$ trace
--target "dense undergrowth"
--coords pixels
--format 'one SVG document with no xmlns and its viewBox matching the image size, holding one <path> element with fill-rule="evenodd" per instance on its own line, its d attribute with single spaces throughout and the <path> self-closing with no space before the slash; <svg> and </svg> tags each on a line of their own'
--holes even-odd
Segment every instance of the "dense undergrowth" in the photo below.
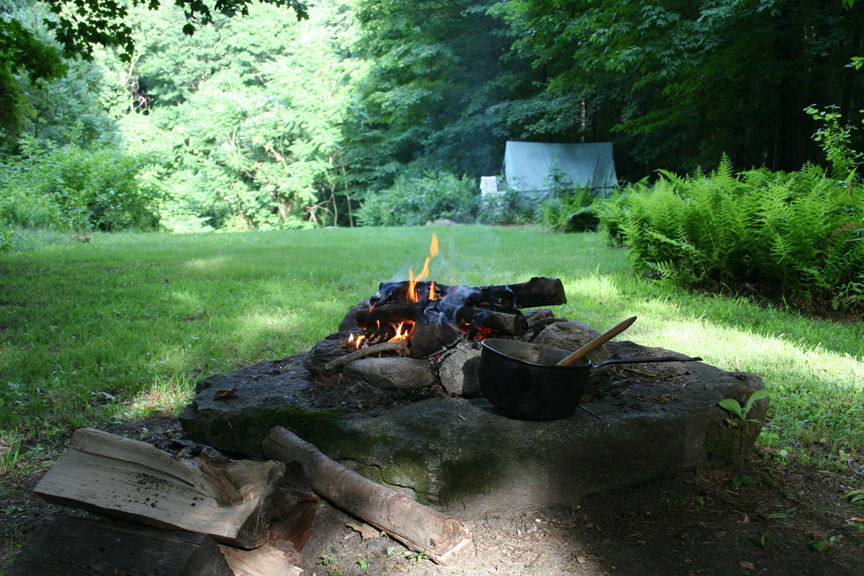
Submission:
<svg viewBox="0 0 864 576">
<path fill-rule="evenodd" d="M 851 180 L 839 181 L 826 175 L 821 168 L 812 165 L 792 174 L 758 169 L 735 174 L 726 157 L 714 173 L 681 176 L 664 171 L 655 183 L 637 183 L 596 208 L 611 240 L 628 248 L 635 268 L 640 273 L 673 281 L 676 285 L 765 296 L 811 310 L 838 311 L 855 314 L 864 311 L 864 186 Z"/>
</svg>

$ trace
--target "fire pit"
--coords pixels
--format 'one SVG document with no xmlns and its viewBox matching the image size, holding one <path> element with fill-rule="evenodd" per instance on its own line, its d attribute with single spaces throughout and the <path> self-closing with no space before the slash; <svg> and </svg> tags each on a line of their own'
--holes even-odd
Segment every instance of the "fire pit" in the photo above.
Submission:
<svg viewBox="0 0 864 576">
<path fill-rule="evenodd" d="M 372 479 L 412 493 L 420 501 L 457 505 L 464 515 L 499 507 L 518 512 L 577 502 L 587 494 L 614 489 L 700 466 L 735 461 L 748 455 L 762 424 L 732 419 L 717 403 L 727 397 L 743 402 L 764 385 L 756 375 L 725 372 L 701 362 L 661 364 L 657 360 L 671 356 L 678 361 L 686 356 L 625 341 L 607 343 L 588 356 L 593 363 L 647 356 L 655 361 L 637 366 L 608 365 L 591 372 L 579 401 L 585 409 L 547 421 L 510 419 L 485 398 L 480 383 L 481 343 L 486 339 L 531 343 L 574 351 L 601 334 L 585 324 L 559 317 L 549 308 L 567 301 L 560 280 L 541 277 L 506 285 L 450 286 L 427 280 L 431 252 L 422 273 L 403 282 L 382 282 L 376 293 L 350 309 L 336 331 L 305 353 L 206 378 L 198 383 L 196 397 L 180 418 L 188 436 L 226 452 L 260 457 L 262 441 L 274 425 L 285 426 L 335 460 L 341 458 Z M 768 401 L 761 400 L 750 413 L 754 420 L 763 419 Z"/>
</svg>

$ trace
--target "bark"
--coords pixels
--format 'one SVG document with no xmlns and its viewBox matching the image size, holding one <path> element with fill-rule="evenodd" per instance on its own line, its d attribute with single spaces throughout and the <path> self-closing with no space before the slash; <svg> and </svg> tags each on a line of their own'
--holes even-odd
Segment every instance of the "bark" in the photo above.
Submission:
<svg viewBox="0 0 864 576">
<path fill-rule="evenodd" d="M 473 550 L 473 543 L 466 527 L 460 521 L 443 515 L 399 493 L 365 478 L 330 459 L 313 446 L 282 427 L 274 427 L 263 442 L 264 453 L 268 457 L 286 462 L 299 462 L 313 490 L 336 506 L 377 528 L 383 530 L 413 550 L 425 554 L 437 564 L 454 565 L 465 559 Z"/>
</svg>

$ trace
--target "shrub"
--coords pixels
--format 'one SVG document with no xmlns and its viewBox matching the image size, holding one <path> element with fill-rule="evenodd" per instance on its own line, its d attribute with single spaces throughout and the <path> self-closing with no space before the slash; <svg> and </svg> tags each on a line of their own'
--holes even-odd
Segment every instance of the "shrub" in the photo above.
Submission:
<svg viewBox="0 0 864 576">
<path fill-rule="evenodd" d="M 535 200 L 531 197 L 510 187 L 506 181 L 499 181 L 497 193 L 489 194 L 481 198 L 481 209 L 477 221 L 487 224 L 520 225 L 535 222 L 537 217 L 537 209 Z"/>
<path fill-rule="evenodd" d="M 420 176 L 400 175 L 391 188 L 368 195 L 357 212 L 358 221 L 365 226 L 384 226 L 421 225 L 436 219 L 448 219 L 461 223 L 472 223 L 476 221 L 479 208 L 479 192 L 473 179 L 467 177 L 457 178 L 454 174 L 427 172 Z"/>
<path fill-rule="evenodd" d="M 698 174 L 683 178 L 663 171 L 656 184 L 639 183 L 625 190 L 626 202 L 614 198 L 604 203 L 599 212 L 606 229 L 622 238 L 632 254 L 637 269 L 690 286 L 753 286 L 768 294 L 811 304 L 815 302 L 832 304 L 836 308 L 858 309 L 864 306 L 864 191 L 860 185 L 841 184 L 825 175 L 821 168 L 809 166 L 796 173 L 771 172 L 763 169 L 733 175 L 730 162 L 724 157 L 717 171 L 709 176 Z"/>
<path fill-rule="evenodd" d="M 580 232 L 597 230 L 599 219 L 593 205 L 596 197 L 589 187 L 578 188 L 566 190 L 540 204 L 540 210 L 543 223 L 554 230 L 565 232 Z"/>
<path fill-rule="evenodd" d="M 154 194 L 140 185 L 138 181 L 139 162 L 115 149 L 90 151 L 71 144 L 54 150 L 37 151 L 24 158 L 12 158 L 0 165 L 0 198 L 0 221 L 25 227 L 48 227 L 80 230 L 93 229 L 105 231 L 154 228 L 158 223 Z"/>
</svg>

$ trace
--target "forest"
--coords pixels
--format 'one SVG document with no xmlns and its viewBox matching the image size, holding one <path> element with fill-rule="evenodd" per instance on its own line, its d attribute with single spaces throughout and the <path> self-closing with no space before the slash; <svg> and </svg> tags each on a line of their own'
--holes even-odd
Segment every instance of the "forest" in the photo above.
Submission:
<svg viewBox="0 0 864 576">
<path fill-rule="evenodd" d="M 478 176 L 500 174 L 505 141 L 613 142 L 619 179 L 625 184 L 656 178 L 659 169 L 682 173 L 714 169 L 725 154 L 736 169 L 798 170 L 809 163 L 824 164 L 832 151 L 846 154 L 845 168 L 857 167 L 864 75 L 853 66 L 864 51 L 864 4 L 852 1 L 722 0 L 611 2 L 544 0 L 326 0 L 313 4 L 275 0 L 267 3 L 219 2 L 141 3 L 3 0 L 0 21 L 0 223 L 7 236 L 13 227 L 109 230 L 159 228 L 174 231 L 262 229 L 375 224 L 379 206 L 417 196 L 459 222 L 484 220 L 476 205 Z"/>
</svg>

